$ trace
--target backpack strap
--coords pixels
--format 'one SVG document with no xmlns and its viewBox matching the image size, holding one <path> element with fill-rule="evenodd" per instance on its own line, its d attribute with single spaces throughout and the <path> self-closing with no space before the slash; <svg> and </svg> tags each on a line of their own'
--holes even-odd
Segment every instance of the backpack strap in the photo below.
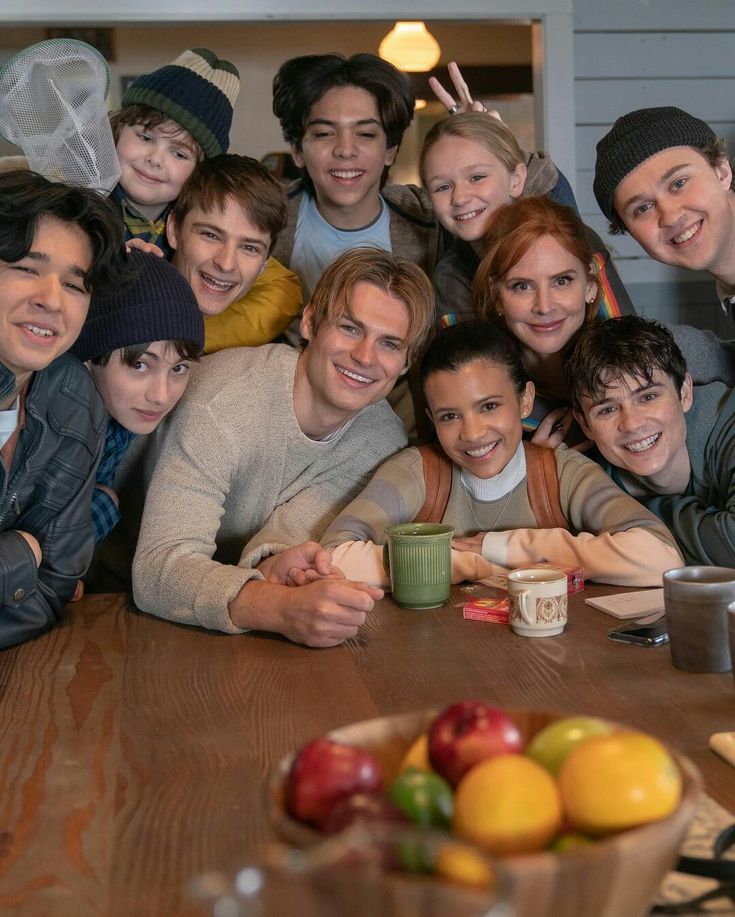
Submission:
<svg viewBox="0 0 735 917">
<path fill-rule="evenodd" d="M 429 522 L 440 523 L 444 515 L 450 494 L 452 479 L 452 464 L 441 449 L 436 444 L 429 444 L 418 447 L 422 458 L 425 487 L 425 501 L 413 522 Z"/>
<path fill-rule="evenodd" d="M 527 470 L 527 491 L 530 504 L 539 528 L 562 528 L 569 531 L 569 524 L 561 509 L 559 486 L 554 449 L 542 447 L 527 441 L 523 441 Z"/>
</svg>

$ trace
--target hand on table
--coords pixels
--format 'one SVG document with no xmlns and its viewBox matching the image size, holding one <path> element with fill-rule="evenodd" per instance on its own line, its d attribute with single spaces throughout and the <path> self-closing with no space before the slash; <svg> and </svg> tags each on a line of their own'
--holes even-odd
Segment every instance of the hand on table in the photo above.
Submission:
<svg viewBox="0 0 735 917">
<path fill-rule="evenodd" d="M 383 597 L 383 590 L 364 583 L 332 578 L 328 578 L 300 587 L 297 601 L 290 600 L 283 609 L 283 634 L 295 642 L 311 647 L 328 647 L 337 645 L 356 635 L 359 629 L 366 621 L 368 612 L 372 610 L 375 602 Z"/>
<path fill-rule="evenodd" d="M 487 114 L 502 121 L 497 110 L 487 110 L 482 102 L 473 100 L 469 89 L 461 74 L 459 67 L 455 62 L 449 62 L 448 71 L 457 95 L 457 102 L 453 97 L 442 85 L 436 77 L 429 77 L 429 84 L 438 99 L 446 108 L 450 114 L 464 113 L 473 111 Z"/>
<path fill-rule="evenodd" d="M 331 565 L 332 557 L 330 552 L 324 549 L 317 542 L 306 542 L 266 558 L 258 565 L 258 569 L 269 582 L 290 586 L 302 586 L 320 579 L 342 575 Z"/>
<path fill-rule="evenodd" d="M 470 536 L 453 537 L 452 542 L 452 548 L 458 551 L 468 551 L 482 555 L 482 546 L 486 532 L 480 532 L 474 535 Z"/>
</svg>

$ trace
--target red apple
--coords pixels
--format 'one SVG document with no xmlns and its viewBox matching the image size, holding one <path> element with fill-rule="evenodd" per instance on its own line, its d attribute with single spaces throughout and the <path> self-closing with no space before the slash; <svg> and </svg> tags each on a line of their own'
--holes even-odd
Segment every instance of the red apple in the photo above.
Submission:
<svg viewBox="0 0 735 917">
<path fill-rule="evenodd" d="M 329 833 L 337 832 L 356 822 L 384 822 L 408 824 L 408 818 L 401 810 L 390 802 L 383 794 L 360 792 L 338 799 L 331 808 L 323 829 Z"/>
<path fill-rule="evenodd" d="M 309 743 L 298 752 L 291 766 L 286 783 L 286 803 L 289 813 L 296 818 L 323 829 L 332 808 L 339 799 L 357 792 L 377 793 L 381 791 L 383 782 L 378 763 L 372 755 L 363 749 L 338 743 L 327 738 L 319 738 Z"/>
<path fill-rule="evenodd" d="M 481 761 L 505 752 L 520 753 L 522 749 L 522 740 L 519 728 L 503 711 L 479 701 L 464 701 L 449 706 L 433 721 L 429 733 L 429 754 L 432 767 L 455 787 L 469 769 Z"/>
</svg>

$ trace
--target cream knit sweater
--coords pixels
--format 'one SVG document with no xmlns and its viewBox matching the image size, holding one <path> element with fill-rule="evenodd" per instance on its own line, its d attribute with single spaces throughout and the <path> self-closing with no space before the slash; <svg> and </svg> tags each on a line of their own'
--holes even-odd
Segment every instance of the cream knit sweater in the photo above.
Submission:
<svg viewBox="0 0 735 917">
<path fill-rule="evenodd" d="M 133 569 L 134 599 L 142 610 L 175 621 L 233 633 L 241 632 L 231 622 L 226 607 L 248 580 L 262 577 L 254 568 L 263 557 L 307 540 L 318 540 L 331 521 L 366 484 L 377 465 L 406 444 L 404 428 L 384 400 L 361 411 L 328 442 L 313 441 L 302 433 L 293 410 L 293 389 L 298 352 L 284 345 L 232 349 L 204 358 L 172 422 L 148 492 Z"/>
</svg>

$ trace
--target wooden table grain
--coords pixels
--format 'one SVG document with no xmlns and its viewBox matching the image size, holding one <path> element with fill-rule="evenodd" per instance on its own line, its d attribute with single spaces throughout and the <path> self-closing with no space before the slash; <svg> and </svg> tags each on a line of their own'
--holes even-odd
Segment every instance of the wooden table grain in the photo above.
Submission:
<svg viewBox="0 0 735 917">
<path fill-rule="evenodd" d="M 234 872 L 258 843 L 271 838 L 264 795 L 267 776 L 277 759 L 309 738 L 353 721 L 476 697 L 501 705 L 603 715 L 651 732 L 692 758 L 704 773 L 707 792 L 735 812 L 735 772 L 706 747 L 710 733 L 735 729 L 735 691 L 731 675 L 694 675 L 673 669 L 667 647 L 648 649 L 610 643 L 605 632 L 617 622 L 583 603 L 584 597 L 621 590 L 590 586 L 571 601 L 569 628 L 559 637 L 535 640 L 518 637 L 505 627 L 462 620 L 459 589 L 442 609 L 421 612 L 401 610 L 387 599 L 377 606 L 359 637 L 331 650 L 310 650 L 262 633 L 234 637 L 176 625 L 138 613 L 119 595 L 92 596 L 69 608 L 67 620 L 57 629 L 28 644 L 0 651 L 0 910 L 2 914 L 66 917 L 181 914 L 185 907 L 185 886 L 191 877 L 212 869 Z"/>
</svg>

